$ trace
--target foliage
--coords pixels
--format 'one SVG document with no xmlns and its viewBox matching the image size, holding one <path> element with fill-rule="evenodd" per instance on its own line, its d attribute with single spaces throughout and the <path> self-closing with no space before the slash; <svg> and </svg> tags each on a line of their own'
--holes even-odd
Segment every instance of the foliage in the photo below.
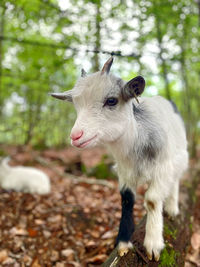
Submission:
<svg viewBox="0 0 200 267">
<path fill-rule="evenodd" d="M 168 248 L 165 247 L 162 252 L 161 255 L 159 267 L 164 267 L 168 266 L 170 267 L 174 267 L 178 266 L 176 263 L 176 256 L 177 252 L 172 248 L 168 247 Z"/>
<path fill-rule="evenodd" d="M 142 74 L 147 82 L 146 95 L 160 94 L 175 101 L 184 118 L 190 143 L 190 148 L 194 152 L 196 146 L 199 142 L 199 124 L 200 110 L 199 106 L 200 96 L 198 89 L 200 78 L 199 50 L 200 32 L 199 28 L 200 18 L 198 1 L 186 0 L 175 1 L 167 0 L 120 1 L 76 0 L 65 1 L 57 0 L 1 0 L 0 5 L 0 118 L 0 143 L 30 144 L 40 147 L 56 145 L 61 145 L 66 142 L 66 137 L 75 118 L 73 106 L 51 99 L 47 93 L 51 91 L 64 91 L 72 88 L 80 72 L 82 66 L 92 70 L 97 70 L 108 56 L 98 52 L 115 52 L 122 56 L 116 57 L 113 72 L 125 79 L 129 79 L 133 75 Z"/>
<path fill-rule="evenodd" d="M 85 174 L 90 177 L 91 176 L 96 177 L 98 179 L 115 179 L 117 178 L 116 173 L 115 174 L 113 168 L 112 164 L 113 165 L 112 161 L 105 155 L 99 163 L 95 166 L 89 168 L 84 165 L 82 165 L 82 172 Z"/>
</svg>

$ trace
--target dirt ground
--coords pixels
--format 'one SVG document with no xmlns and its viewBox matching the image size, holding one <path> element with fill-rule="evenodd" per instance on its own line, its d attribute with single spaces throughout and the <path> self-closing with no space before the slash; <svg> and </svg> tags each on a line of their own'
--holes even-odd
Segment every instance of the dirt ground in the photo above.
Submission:
<svg viewBox="0 0 200 267">
<path fill-rule="evenodd" d="M 97 148 L 90 150 L 85 150 L 80 152 L 72 148 L 68 148 L 60 150 L 56 149 L 50 149 L 43 151 L 36 151 L 29 147 L 25 147 L 1 146 L 1 150 L 6 152 L 11 158 L 10 165 L 15 165 L 34 166 L 42 170 L 49 175 L 51 182 L 51 193 L 45 196 L 26 194 L 27 193 L 7 192 L 0 188 L 0 266 L 30 266 L 34 267 L 47 266 L 54 266 L 58 267 L 71 266 L 99 266 L 104 262 L 112 250 L 117 233 L 121 212 L 120 197 L 117 180 L 110 177 L 106 180 L 95 179 L 95 177 L 86 177 L 83 170 L 87 169 L 88 173 L 95 169 L 104 157 L 105 153 L 103 149 Z M 185 267 L 200 266 L 199 252 L 200 244 L 200 185 L 196 191 L 197 201 L 195 212 L 192 223 L 192 235 L 191 242 L 186 259 Z M 145 187 L 139 187 L 136 204 L 134 209 L 135 213 L 135 223 L 138 223 L 145 213 L 143 206 L 143 196 L 145 192 Z M 110 164 L 110 159 L 105 160 Z"/>
</svg>

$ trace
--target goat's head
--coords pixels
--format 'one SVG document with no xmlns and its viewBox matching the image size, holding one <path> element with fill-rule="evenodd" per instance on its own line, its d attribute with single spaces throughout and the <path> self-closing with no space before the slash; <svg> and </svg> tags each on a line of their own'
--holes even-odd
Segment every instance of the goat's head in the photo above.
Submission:
<svg viewBox="0 0 200 267">
<path fill-rule="evenodd" d="M 77 118 L 71 132 L 71 139 L 72 145 L 82 148 L 97 145 L 95 144 L 114 142 L 123 135 L 129 122 L 127 118 L 128 114 L 130 114 L 130 105 L 126 105 L 131 98 L 141 95 L 144 90 L 145 84 L 143 77 L 137 76 L 125 84 L 122 79 L 116 77 L 109 73 L 113 60 L 112 56 L 104 65 L 101 71 L 95 73 L 87 76 L 86 72 L 83 69 L 81 77 L 77 82 L 73 89 L 62 93 L 51 93 L 52 96 L 62 100 L 73 102 L 77 112 Z"/>
</svg>

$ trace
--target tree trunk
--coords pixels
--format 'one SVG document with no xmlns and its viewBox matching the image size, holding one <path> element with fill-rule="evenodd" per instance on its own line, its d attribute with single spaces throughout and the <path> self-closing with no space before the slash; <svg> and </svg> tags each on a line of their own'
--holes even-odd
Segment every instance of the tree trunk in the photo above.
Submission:
<svg viewBox="0 0 200 267">
<path fill-rule="evenodd" d="M 95 25 L 96 29 L 95 36 L 95 47 L 94 51 L 95 51 L 93 58 L 93 70 L 94 72 L 99 71 L 100 67 L 99 60 L 99 52 L 101 48 L 101 31 L 100 33 L 101 28 L 100 24 L 102 19 L 101 16 L 100 7 L 101 9 L 101 3 L 99 0 L 96 4 L 96 10 Z"/>
<path fill-rule="evenodd" d="M 198 11 L 198 18 L 199 28 L 200 26 L 200 0 L 197 1 Z"/>
<path fill-rule="evenodd" d="M 181 80 L 183 88 L 183 92 L 182 96 L 184 105 L 183 108 L 183 113 L 185 118 L 185 122 L 187 133 L 189 146 L 189 150 L 192 156 L 196 154 L 194 150 L 194 144 L 198 141 L 194 139 L 193 132 L 194 132 L 196 127 L 197 121 L 193 115 L 192 117 L 192 105 L 193 99 L 197 99 L 198 97 L 198 93 L 195 97 L 194 93 L 194 89 L 192 84 L 190 84 L 189 80 L 189 76 L 187 64 L 188 53 L 187 55 L 188 47 L 188 40 L 190 40 L 190 37 L 188 31 L 187 23 L 185 19 L 179 21 L 182 23 L 183 28 L 180 43 L 180 50 L 181 48 L 180 57 L 180 68 Z"/>
<path fill-rule="evenodd" d="M 159 263 L 153 260 L 151 262 L 147 257 L 143 246 L 143 242 L 145 233 L 145 229 L 146 215 L 136 229 L 132 237 L 132 241 L 134 246 L 133 250 L 128 252 L 125 256 L 121 257 L 118 255 L 116 247 L 103 265 L 103 267 L 126 267 L 134 266 L 141 267 L 154 267 L 159 266 L 168 267 L 175 266 L 180 267 L 184 266 L 184 260 L 186 251 L 190 241 L 191 230 L 190 229 L 191 221 L 190 219 L 195 207 L 194 199 L 196 187 L 199 182 L 199 178 L 200 170 L 197 171 L 193 170 L 190 176 L 188 175 L 182 182 L 180 189 L 180 215 L 173 220 L 166 215 L 164 215 L 164 231 L 165 247 L 161 254 Z M 193 179 L 190 179 L 192 175 Z"/>
<path fill-rule="evenodd" d="M 143 53 L 144 45 L 144 41 L 141 41 L 141 36 L 139 36 L 137 41 L 138 47 L 138 51 L 136 52 L 140 55 L 144 54 Z M 138 32 L 141 33 L 143 32 L 143 28 L 144 26 L 143 27 L 144 18 L 143 20 L 142 16 L 138 15 L 137 20 L 138 18 Z M 138 57 L 137 62 L 138 60 L 139 68 L 139 72 L 141 75 L 144 68 L 143 64 L 141 60 L 141 57 Z M 140 2 L 138 4 L 140 10 L 142 10 L 142 6 Z"/>
<path fill-rule="evenodd" d="M 2 108 L 1 108 L 3 104 L 3 99 L 2 94 L 3 90 L 2 85 L 2 69 L 3 69 L 2 65 L 3 57 L 3 39 L 0 39 L 0 114 L 1 116 L 1 112 Z M 0 36 L 3 36 L 4 32 L 5 13 L 5 8 L 3 5 L 2 8 L 0 10 Z"/>
<path fill-rule="evenodd" d="M 193 146 L 192 144 L 194 140 L 192 135 L 193 119 L 191 115 L 191 104 L 192 98 L 188 80 L 187 73 L 185 49 L 183 43 L 185 42 L 183 42 L 181 46 L 180 61 L 181 78 L 183 86 L 184 91 L 183 96 L 183 100 L 185 112 L 185 123 L 188 137 L 189 143 L 191 146 L 190 148 Z M 192 151 L 189 149 L 192 154 L 194 154 L 194 151 Z"/>
<path fill-rule="evenodd" d="M 161 23 L 159 15 L 159 10 L 157 8 L 157 3 L 154 3 L 154 10 L 155 19 L 156 33 L 159 49 L 159 58 L 161 62 L 162 73 L 163 79 L 165 83 L 165 94 L 167 99 L 171 100 L 171 94 L 170 90 L 168 77 L 167 72 L 167 66 L 166 61 L 163 56 L 164 49 L 163 48 L 162 37 L 163 39 L 161 28 Z"/>
</svg>

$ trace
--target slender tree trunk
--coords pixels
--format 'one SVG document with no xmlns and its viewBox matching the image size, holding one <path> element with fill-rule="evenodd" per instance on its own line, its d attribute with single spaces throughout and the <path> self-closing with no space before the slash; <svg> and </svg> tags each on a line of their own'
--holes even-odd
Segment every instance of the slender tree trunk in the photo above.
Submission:
<svg viewBox="0 0 200 267">
<path fill-rule="evenodd" d="M 155 18 L 156 32 L 159 49 L 159 58 L 161 62 L 162 71 L 162 75 L 165 83 L 165 90 L 166 98 L 170 100 L 171 100 L 171 94 L 170 90 L 169 81 L 167 73 L 167 66 L 166 61 L 163 56 L 163 47 L 162 38 L 161 23 L 159 15 L 159 10 L 157 10 L 157 3 L 154 3 L 154 7 L 155 13 L 154 11 Z"/>
<path fill-rule="evenodd" d="M 198 18 L 199 28 L 200 26 L 200 0 L 197 1 L 198 9 Z"/>
<path fill-rule="evenodd" d="M 96 53 L 94 53 L 93 60 L 93 69 L 95 72 L 99 70 L 100 68 L 99 59 L 99 55 L 98 51 L 100 51 L 101 47 L 101 26 L 100 24 L 102 20 L 101 15 L 100 9 L 101 7 L 101 3 L 99 0 L 98 3 L 96 5 L 96 12 L 95 25 L 96 29 L 95 36 L 96 40 L 95 41 L 95 49 Z"/>
<path fill-rule="evenodd" d="M 181 52 L 180 56 L 181 56 L 180 60 L 181 66 L 181 72 L 182 80 L 184 91 L 184 96 L 185 94 L 184 100 L 186 111 L 187 121 L 188 125 L 187 129 L 189 133 L 190 131 L 190 127 L 189 127 L 191 116 L 190 96 L 189 86 L 188 81 L 186 68 L 185 63 L 185 50 L 183 46 L 181 44 Z"/>
<path fill-rule="evenodd" d="M 137 18 L 139 23 L 138 31 L 141 35 L 143 28 L 143 23 L 144 19 L 141 19 L 143 18 L 139 15 Z M 137 41 L 138 45 L 138 54 L 141 55 L 143 54 L 143 49 L 144 45 L 143 41 L 139 40 Z M 143 73 L 142 72 L 144 68 L 144 67 L 141 61 L 141 57 L 139 57 L 137 61 L 138 61 L 139 67 L 139 73 Z M 138 4 L 139 6 L 140 11 L 142 8 L 140 1 Z M 140 36 L 139 37 L 140 39 Z"/>
<path fill-rule="evenodd" d="M 182 37 L 180 41 L 180 46 L 181 50 L 180 57 L 180 64 L 181 78 L 183 86 L 183 100 L 184 106 L 185 120 L 188 138 L 189 144 L 189 149 L 191 154 L 194 155 L 195 153 L 194 149 L 196 141 L 193 134 L 194 134 L 197 121 L 196 121 L 194 116 L 192 116 L 192 110 L 191 103 L 193 100 L 194 96 L 189 84 L 187 69 L 186 61 L 187 55 L 186 56 L 187 46 L 188 33 L 187 31 L 188 27 L 187 26 L 186 21 L 183 20 L 182 23 L 183 28 L 182 33 Z"/>
<path fill-rule="evenodd" d="M 33 136 L 34 132 L 34 128 L 39 124 L 41 117 L 40 115 L 42 103 L 41 98 L 38 94 L 36 105 L 35 103 L 36 107 L 37 108 L 31 108 L 34 107 L 34 104 L 31 104 L 29 111 L 28 122 L 28 128 L 25 140 L 25 145 L 27 145 L 31 143 Z"/>
<path fill-rule="evenodd" d="M 1 116 L 1 112 L 2 108 L 1 108 L 3 104 L 3 98 L 2 94 L 3 90 L 2 79 L 2 73 L 3 69 L 2 65 L 3 59 L 3 39 L 0 39 L 0 114 Z M 3 6 L 0 10 L 0 36 L 3 36 L 4 32 L 5 15 L 5 7 Z"/>
<path fill-rule="evenodd" d="M 195 143 L 199 142 L 198 141 L 198 130 L 196 126 L 195 131 L 195 138 L 196 136 L 195 141 L 197 141 L 193 144 L 193 148 L 194 146 L 196 147 L 192 149 L 193 153 L 194 154 L 196 155 L 196 150 L 197 146 L 195 146 Z M 198 0 L 197 5 L 198 3 L 198 25 L 200 28 L 200 0 Z M 199 101 L 200 101 L 199 92 L 195 95 L 197 95 L 199 99 L 197 106 L 198 104 L 199 115 L 200 113 Z M 200 85 L 200 66 L 198 69 L 198 79 Z M 200 32 L 198 32 L 198 42 L 200 45 Z M 199 55 L 200 53 L 200 47 L 198 47 Z"/>
</svg>

